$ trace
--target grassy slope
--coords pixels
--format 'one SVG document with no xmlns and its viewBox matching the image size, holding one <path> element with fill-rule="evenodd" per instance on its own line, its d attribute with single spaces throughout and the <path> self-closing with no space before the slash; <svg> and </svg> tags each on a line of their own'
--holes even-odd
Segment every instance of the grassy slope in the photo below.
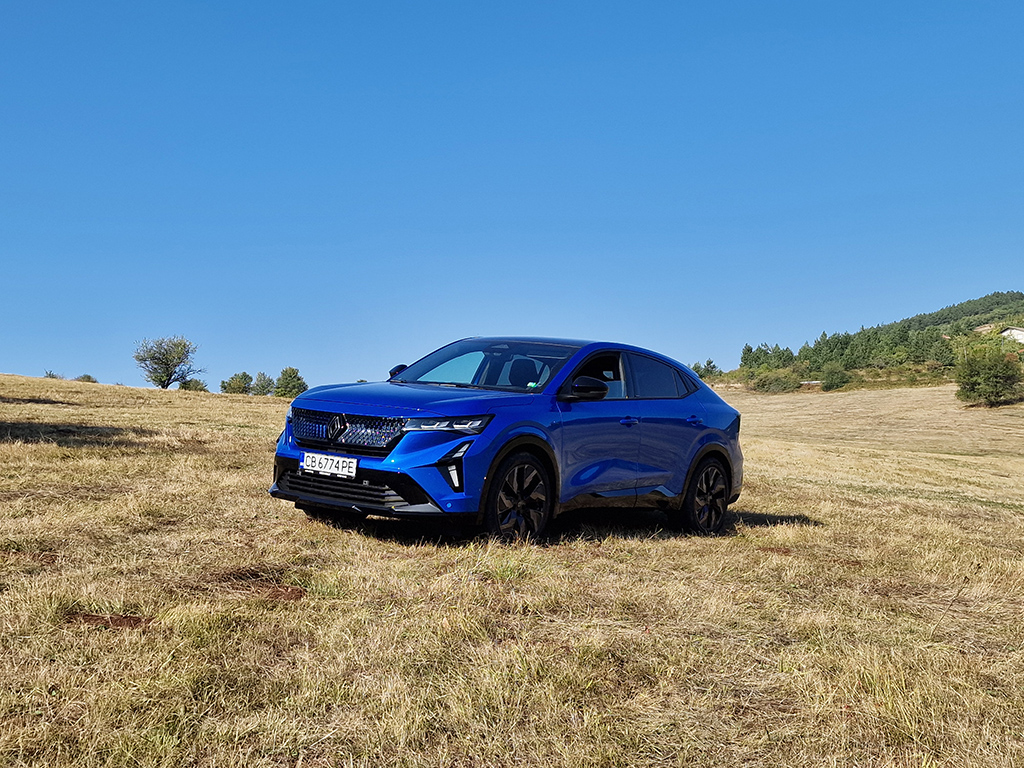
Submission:
<svg viewBox="0 0 1024 768">
<path fill-rule="evenodd" d="M 265 494 L 274 443 L 287 404 L 270 399 L 155 391 L 0 375 L 0 765 L 625 765 L 1024 765 L 1024 564 L 1021 541 L 1024 516 L 1024 407 L 966 411 L 955 402 L 952 387 L 769 397 L 740 392 L 726 394 L 743 412 L 748 481 L 730 534 L 710 540 L 664 534 L 657 512 L 576 515 L 560 522 L 547 546 L 507 546 L 437 535 L 430 527 L 379 521 L 358 532 L 319 525 Z M 141 627 L 107 628 L 88 614 L 140 616 Z"/>
</svg>

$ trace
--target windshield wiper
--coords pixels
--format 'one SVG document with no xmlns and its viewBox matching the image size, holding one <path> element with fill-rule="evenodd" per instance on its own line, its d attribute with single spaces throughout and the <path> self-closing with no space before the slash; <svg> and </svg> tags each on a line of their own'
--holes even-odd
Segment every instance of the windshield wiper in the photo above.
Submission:
<svg viewBox="0 0 1024 768">
<path fill-rule="evenodd" d="M 389 383 L 413 383 L 423 385 L 428 385 L 446 387 L 484 389 L 489 389 L 482 385 L 478 385 L 456 382 L 425 381 L 398 379 L 389 379 Z"/>
<path fill-rule="evenodd" d="M 483 387 L 471 384 L 456 382 L 424 381 L 413 381 L 407 382 L 403 381 L 402 383 L 413 383 L 425 385 L 429 385 L 446 387 L 465 388 L 483 388 Z"/>
</svg>

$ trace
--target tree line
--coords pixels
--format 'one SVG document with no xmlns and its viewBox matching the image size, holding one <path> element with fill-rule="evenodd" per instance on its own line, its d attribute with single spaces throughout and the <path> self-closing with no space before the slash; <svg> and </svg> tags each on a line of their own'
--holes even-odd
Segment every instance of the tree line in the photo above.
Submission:
<svg viewBox="0 0 1024 768">
<path fill-rule="evenodd" d="M 971 339 L 975 327 L 985 324 L 1005 324 L 1024 317 L 1024 292 L 1011 291 L 994 293 L 944 308 L 936 312 L 921 314 L 888 324 L 862 329 L 854 333 L 823 334 L 811 343 L 806 343 L 794 354 L 790 348 L 764 343 L 757 347 L 746 344 L 741 353 L 740 369 L 751 370 L 775 370 L 799 365 L 807 373 L 821 373 L 828 364 L 836 364 L 847 370 L 870 368 L 893 368 L 909 363 L 922 364 L 932 362 L 944 367 L 954 366 L 956 359 L 954 339 Z"/>
<path fill-rule="evenodd" d="M 1024 399 L 1024 368 L 1020 362 L 1024 350 L 1019 342 L 999 334 L 1009 325 L 1024 326 L 1024 293 L 1015 291 L 994 293 L 929 313 L 921 314 L 888 324 L 862 329 L 854 333 L 822 333 L 816 340 L 803 344 L 797 352 L 777 344 L 743 345 L 739 369 L 725 374 L 710 360 L 690 366 L 702 379 L 728 378 L 745 382 L 752 389 L 768 392 L 794 391 L 805 381 L 818 381 L 825 392 L 841 388 L 857 380 L 885 374 L 890 380 L 912 382 L 923 372 L 934 380 L 953 379 L 960 385 L 957 396 L 966 402 L 995 405 Z"/>
<path fill-rule="evenodd" d="M 138 343 L 133 357 L 143 373 L 145 379 L 161 389 L 167 389 L 177 382 L 179 389 L 205 392 L 209 391 L 206 383 L 197 377 L 206 370 L 197 366 L 194 359 L 199 346 L 180 335 L 155 339 L 144 339 Z M 294 398 L 309 388 L 296 367 L 284 367 L 276 380 L 261 371 L 254 378 L 245 371 L 234 374 L 228 379 L 221 382 L 220 388 L 222 393 Z"/>
<path fill-rule="evenodd" d="M 936 327 L 914 330 L 904 325 L 862 329 L 856 333 L 837 333 L 829 335 L 823 332 L 813 343 L 804 343 L 795 355 L 790 348 L 764 343 L 756 347 L 746 344 L 741 351 L 740 368 L 748 370 L 774 370 L 801 365 L 807 374 L 822 373 L 829 364 L 837 365 L 847 371 L 872 367 L 881 369 L 897 367 L 905 364 L 934 362 L 942 366 L 953 366 L 955 359 L 951 336 Z"/>
<path fill-rule="evenodd" d="M 261 396 L 267 396 L 271 395 L 292 398 L 305 391 L 309 388 L 296 367 L 285 367 L 281 372 L 276 381 L 264 372 L 258 372 L 255 378 L 244 371 L 234 374 L 227 380 L 221 382 L 220 389 L 222 393 Z"/>
</svg>

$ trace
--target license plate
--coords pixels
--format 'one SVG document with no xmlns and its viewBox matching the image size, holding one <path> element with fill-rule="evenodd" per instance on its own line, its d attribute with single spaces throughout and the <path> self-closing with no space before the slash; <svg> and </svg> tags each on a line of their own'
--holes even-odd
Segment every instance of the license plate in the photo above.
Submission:
<svg viewBox="0 0 1024 768">
<path fill-rule="evenodd" d="M 304 471 L 341 477 L 351 478 L 355 477 L 358 462 L 357 458 L 325 454 L 304 452 L 301 459 L 300 466 Z"/>
</svg>

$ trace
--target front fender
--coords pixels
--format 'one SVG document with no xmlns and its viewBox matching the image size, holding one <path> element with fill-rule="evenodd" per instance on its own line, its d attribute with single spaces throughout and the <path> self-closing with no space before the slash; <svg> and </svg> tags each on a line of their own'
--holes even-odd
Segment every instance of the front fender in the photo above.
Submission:
<svg viewBox="0 0 1024 768">
<path fill-rule="evenodd" d="M 484 508 L 489 494 L 494 471 L 499 464 L 510 455 L 518 451 L 525 450 L 535 454 L 547 465 L 554 485 L 553 496 L 555 507 L 553 513 L 557 515 L 561 481 L 555 449 L 551 444 L 550 439 L 541 429 L 528 425 L 523 425 L 505 436 L 501 446 L 496 452 L 484 477 L 480 499 L 480 509 L 478 513 L 478 525 L 483 523 Z"/>
</svg>

